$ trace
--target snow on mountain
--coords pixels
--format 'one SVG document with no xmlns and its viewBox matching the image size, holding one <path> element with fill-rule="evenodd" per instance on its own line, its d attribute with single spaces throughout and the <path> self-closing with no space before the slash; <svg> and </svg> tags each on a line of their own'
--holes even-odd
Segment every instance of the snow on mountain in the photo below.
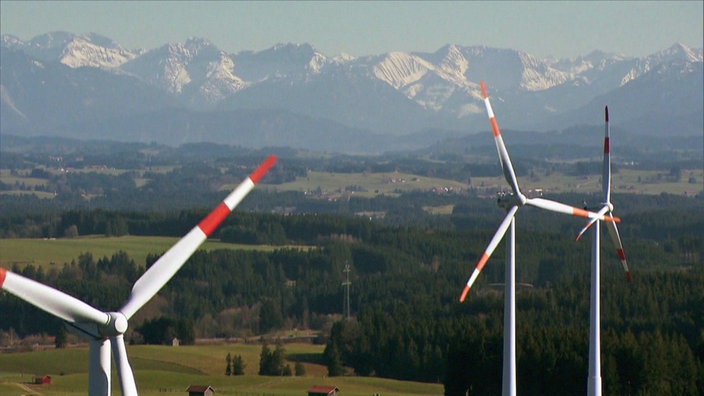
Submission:
<svg viewBox="0 0 704 396">
<path fill-rule="evenodd" d="M 392 52 L 387 54 L 385 58 L 373 66 L 373 74 L 379 79 L 387 83 L 397 89 L 403 88 L 409 84 L 417 81 L 430 71 L 434 70 L 434 66 L 420 58 L 407 53 L 399 52 Z"/>
<path fill-rule="evenodd" d="M 672 46 L 664 50 L 660 51 L 645 58 L 637 60 L 633 68 L 624 75 L 621 81 L 621 86 L 630 82 L 651 71 L 652 68 L 662 64 L 673 63 L 688 64 L 702 62 L 702 49 L 695 50 L 691 49 L 680 43 L 677 43 Z"/>
<path fill-rule="evenodd" d="M 171 94 L 179 96 L 185 96 L 185 100 L 196 107 L 207 107 L 246 87 L 247 83 L 234 74 L 235 63 L 227 54 L 220 50 L 207 40 L 196 38 L 190 38 L 184 43 L 168 44 L 156 49 L 148 51 L 141 56 L 121 66 L 121 70 L 131 74 L 154 86 L 159 87 Z"/>
<path fill-rule="evenodd" d="M 69 43 L 68 43 L 62 55 L 60 62 L 72 68 L 85 67 L 112 68 L 118 67 L 128 61 L 135 58 L 137 54 L 118 46 L 110 46 L 110 47 L 99 45 L 83 37 L 77 37 Z"/>
<path fill-rule="evenodd" d="M 563 71 L 556 70 L 545 62 L 540 60 L 535 57 L 524 52 L 519 52 L 519 56 L 523 69 L 521 75 L 521 82 L 520 87 L 529 91 L 538 91 L 547 89 L 564 83 L 569 80 L 569 74 Z"/>
<path fill-rule="evenodd" d="M 123 48 L 112 40 L 94 33 L 76 34 L 65 32 L 54 32 L 38 36 L 26 42 L 12 36 L 3 36 L 3 45 L 11 48 L 18 49 L 37 59 L 45 61 L 57 61 L 72 68 L 85 67 L 108 68 L 116 68 L 139 55 L 139 51 L 133 51 Z"/>
<path fill-rule="evenodd" d="M 429 128 L 467 131 L 487 126 L 478 82 L 485 79 L 490 87 L 496 110 L 501 113 L 502 126 L 509 128 L 564 128 L 571 122 L 584 123 L 593 118 L 592 110 L 601 106 L 598 101 L 615 98 L 641 116 L 651 110 L 638 108 L 638 102 L 662 107 L 658 101 L 639 101 L 639 97 L 657 97 L 666 89 L 665 80 L 684 92 L 667 92 L 682 98 L 683 114 L 699 113 L 689 103 L 699 103 L 693 95 L 701 95 L 701 80 L 691 76 L 701 69 L 703 49 L 694 49 L 678 44 L 646 57 L 638 58 L 595 51 L 587 55 L 568 59 L 542 59 L 518 50 L 450 44 L 430 53 L 395 51 L 383 54 L 355 57 L 345 54 L 329 57 L 308 44 L 278 44 L 268 49 L 227 54 L 206 39 L 190 38 L 183 43 L 173 43 L 146 51 L 125 49 L 108 38 L 93 34 L 51 32 L 26 41 L 10 35 L 1 36 L 4 66 L 0 96 L 3 107 L 16 121 L 14 125 L 31 125 L 33 115 L 42 114 L 41 109 L 32 109 L 33 103 L 44 103 L 38 98 L 50 96 L 57 103 L 73 103 L 77 112 L 93 103 L 108 103 L 106 88 L 127 86 L 134 92 L 148 92 L 156 108 L 178 105 L 190 111 L 217 111 L 278 109 L 314 119 L 328 119 L 350 128 L 400 136 Z M 48 92 L 39 79 L 51 78 L 54 87 L 62 87 L 61 79 L 71 78 L 70 89 Z M 10 53 L 24 53 L 25 58 L 10 62 Z M 14 67 L 27 69 L 22 72 L 12 72 Z M 70 74 L 55 65 L 75 71 Z M 49 116 L 40 122 L 50 124 Z M 123 96 L 111 96 L 113 102 Z M 130 96 L 126 90 L 119 95 Z"/>
<path fill-rule="evenodd" d="M 10 49 L 21 50 L 25 43 L 19 38 L 13 35 L 6 34 L 1 36 L 0 42 L 2 43 L 2 47 Z"/>
<path fill-rule="evenodd" d="M 338 63 L 342 59 L 332 60 L 308 44 L 289 44 L 278 44 L 269 49 L 257 52 L 245 51 L 232 55 L 235 62 L 235 73 L 246 81 L 255 83 L 275 79 L 289 79 L 298 81 L 303 80 L 310 74 L 319 74 L 328 65 Z"/>
</svg>

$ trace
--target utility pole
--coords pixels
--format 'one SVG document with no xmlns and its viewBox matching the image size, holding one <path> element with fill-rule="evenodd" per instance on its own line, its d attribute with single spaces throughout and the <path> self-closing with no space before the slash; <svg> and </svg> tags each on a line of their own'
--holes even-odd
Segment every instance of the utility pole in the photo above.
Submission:
<svg viewBox="0 0 704 396">
<path fill-rule="evenodd" d="M 341 284 L 345 287 L 345 291 L 343 305 L 343 315 L 345 320 L 349 320 L 350 316 L 350 292 L 349 288 L 351 284 L 349 277 L 349 273 L 351 270 L 350 266 L 347 262 L 343 271 L 346 273 L 346 281 Z"/>
</svg>

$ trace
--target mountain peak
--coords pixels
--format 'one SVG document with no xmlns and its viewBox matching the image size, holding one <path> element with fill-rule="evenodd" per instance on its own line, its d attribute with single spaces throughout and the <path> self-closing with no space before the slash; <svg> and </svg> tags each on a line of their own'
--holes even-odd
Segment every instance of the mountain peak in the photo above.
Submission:
<svg viewBox="0 0 704 396">
<path fill-rule="evenodd" d="M 598 51 L 573 59 L 542 59 L 523 51 L 479 45 L 471 46 L 448 44 L 431 53 L 396 51 L 358 58 L 347 55 L 327 57 L 308 44 L 280 43 L 264 50 L 226 54 L 206 38 L 194 37 L 143 52 L 126 50 L 108 38 L 92 33 L 51 32 L 25 42 L 14 36 L 2 35 L 2 104 L 9 114 L 25 114 L 28 122 L 42 110 L 33 110 L 34 103 L 44 103 L 36 98 L 49 95 L 38 81 L 65 81 L 69 75 L 73 84 L 69 90 L 63 85 L 50 94 L 81 107 L 109 93 L 127 92 L 108 84 L 130 85 L 130 94 L 125 94 L 126 103 L 143 93 L 134 91 L 133 86 L 168 97 L 171 108 L 176 103 L 184 109 L 204 114 L 215 109 L 226 112 L 242 109 L 280 109 L 316 118 L 332 120 L 349 127 L 366 129 L 376 133 L 405 134 L 431 127 L 465 131 L 486 126 L 477 82 L 487 80 L 496 99 L 496 109 L 502 113 L 502 123 L 509 128 L 565 128 L 577 119 L 586 123 L 592 112 L 583 110 L 591 102 L 611 98 L 630 81 L 642 79 L 643 96 L 652 96 L 651 87 L 664 91 L 658 81 L 687 81 L 688 86 L 680 89 L 688 99 L 679 107 L 696 115 L 702 113 L 689 91 L 701 92 L 701 83 L 688 70 L 701 70 L 702 51 L 677 44 L 647 57 L 638 58 L 613 55 Z M 77 93 L 85 84 L 94 84 L 84 89 L 89 93 L 89 100 Z M 583 111 L 584 115 L 557 119 L 571 111 Z M 88 71 L 90 78 L 84 78 L 84 68 L 101 68 L 102 72 Z M 79 70 L 51 66 L 59 62 Z M 640 98 L 630 97 L 620 102 L 637 102 Z M 39 92 L 37 96 L 23 95 L 33 89 Z"/>
<path fill-rule="evenodd" d="M 184 42 L 183 46 L 193 52 L 197 53 L 204 50 L 211 50 L 220 51 L 212 42 L 206 39 L 197 37 L 190 37 Z"/>
<path fill-rule="evenodd" d="M 417 81 L 434 68 L 432 64 L 417 56 L 404 52 L 397 51 L 386 54 L 383 60 L 373 67 L 373 72 L 376 77 L 397 89 L 401 88 Z"/>
<path fill-rule="evenodd" d="M 681 43 L 675 43 L 667 49 L 657 52 L 647 58 L 658 61 L 674 61 L 697 62 L 702 62 L 702 50 L 696 51 Z"/>
</svg>

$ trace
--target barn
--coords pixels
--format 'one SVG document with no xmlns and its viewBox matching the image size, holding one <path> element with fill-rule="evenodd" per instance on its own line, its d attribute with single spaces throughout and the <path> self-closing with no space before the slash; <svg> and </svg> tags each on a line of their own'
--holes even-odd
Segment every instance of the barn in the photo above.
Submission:
<svg viewBox="0 0 704 396">
<path fill-rule="evenodd" d="M 308 396 L 336 396 L 338 392 L 340 392 L 339 388 L 332 386 L 314 386 L 308 390 Z"/>
<path fill-rule="evenodd" d="M 35 376 L 34 379 L 34 384 L 40 385 L 45 384 L 51 384 L 51 380 L 52 380 L 51 376 L 47 375 L 42 375 L 44 376 Z"/>
<path fill-rule="evenodd" d="M 186 390 L 187 393 L 188 391 L 189 396 L 213 396 L 215 392 L 214 393 L 214 389 L 210 386 L 196 385 L 190 385 Z"/>
</svg>

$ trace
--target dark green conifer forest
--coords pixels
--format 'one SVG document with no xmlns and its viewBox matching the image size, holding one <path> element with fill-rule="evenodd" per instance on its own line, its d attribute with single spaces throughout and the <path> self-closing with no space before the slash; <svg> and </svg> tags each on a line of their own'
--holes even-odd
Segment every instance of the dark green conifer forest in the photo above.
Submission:
<svg viewBox="0 0 704 396">
<path fill-rule="evenodd" d="M 175 336 L 187 344 L 200 337 L 251 338 L 279 330 L 319 329 L 330 375 L 360 375 L 443 383 L 447 395 L 500 395 L 501 378 L 503 297 L 503 242 L 497 249 L 464 303 L 458 303 L 460 292 L 504 214 L 493 198 L 482 198 L 470 191 L 454 194 L 420 192 L 333 201 L 312 200 L 302 193 L 255 190 L 212 237 L 250 245 L 272 245 L 274 249 L 197 251 L 159 294 L 159 314 L 132 325 L 126 339 L 134 343 L 165 343 Z M 609 237 L 602 237 L 601 319 L 602 333 L 602 378 L 604 395 L 704 395 L 704 205 L 703 196 L 616 194 L 612 198 L 623 221 L 619 226 L 634 280 L 628 284 Z M 574 241 L 584 221 L 525 208 L 517 218 L 517 334 L 518 390 L 524 395 L 583 395 L 587 388 L 590 238 Z M 212 189 L 213 168 L 193 166 L 150 176 L 150 182 L 139 188 L 120 175 L 105 179 L 101 196 L 90 201 L 75 198 L 80 194 L 74 183 L 99 183 L 86 176 L 62 184 L 66 192 L 48 200 L 31 195 L 0 195 L 0 237 L 72 237 L 86 235 L 184 236 L 224 195 Z M 15 265 L 11 270 L 65 291 L 97 307 L 107 310 L 120 308 L 134 282 L 159 256 L 153 255 L 137 263 L 124 251 L 102 258 L 87 252 L 50 270 L 30 265 Z M 0 293 L 0 331 L 11 331 L 21 337 L 34 334 L 64 335 L 62 322 L 8 294 Z M 306 172 L 306 162 L 284 162 L 271 176 L 275 181 L 289 180 Z M 342 319 L 345 275 L 343 268 L 349 263 L 351 319 Z M 570 193 L 549 197 L 566 203 L 599 202 L 598 197 Z M 430 214 L 424 207 L 452 205 L 452 214 Z M 354 215 L 384 210 L 384 218 Z M 457 167 L 434 168 L 434 172 L 452 174 Z M 356 164 L 362 169 L 382 165 Z M 277 357 L 270 349 L 262 355 Z M 253 154 L 247 161 L 257 164 Z"/>
</svg>

